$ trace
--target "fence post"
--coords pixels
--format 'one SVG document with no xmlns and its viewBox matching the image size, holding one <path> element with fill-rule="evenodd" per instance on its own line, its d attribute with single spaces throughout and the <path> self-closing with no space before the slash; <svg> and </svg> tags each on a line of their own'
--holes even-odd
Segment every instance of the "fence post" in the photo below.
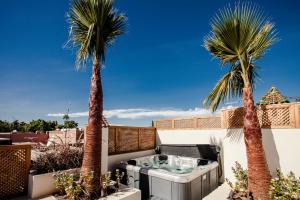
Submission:
<svg viewBox="0 0 300 200">
<path fill-rule="evenodd" d="M 140 127 L 139 129 L 138 127 L 138 150 L 140 150 L 140 139 L 141 135 L 140 137 L 141 131 Z"/>
<path fill-rule="evenodd" d="M 294 110 L 295 114 L 295 126 L 296 128 L 300 128 L 300 104 L 295 104 Z"/>
<path fill-rule="evenodd" d="M 195 116 L 193 119 L 193 128 L 196 129 L 197 129 L 197 118 Z"/>
<path fill-rule="evenodd" d="M 28 181 L 30 169 L 31 161 L 31 146 L 27 146 L 26 151 L 26 157 L 25 155 L 26 163 L 26 170 L 27 174 L 25 174 L 25 185 L 24 190 L 26 194 L 28 190 Z"/>
<path fill-rule="evenodd" d="M 228 122 L 227 116 L 227 112 L 229 111 L 226 110 L 222 110 L 221 113 L 221 128 L 225 129 L 229 127 L 226 126 L 228 126 L 227 122 Z"/>
<path fill-rule="evenodd" d="M 115 127 L 115 144 L 114 142 L 115 146 L 115 153 L 118 153 L 119 150 L 117 149 L 118 143 L 118 138 L 117 140 L 118 136 L 117 138 L 118 130 L 118 129 L 119 128 Z"/>
</svg>

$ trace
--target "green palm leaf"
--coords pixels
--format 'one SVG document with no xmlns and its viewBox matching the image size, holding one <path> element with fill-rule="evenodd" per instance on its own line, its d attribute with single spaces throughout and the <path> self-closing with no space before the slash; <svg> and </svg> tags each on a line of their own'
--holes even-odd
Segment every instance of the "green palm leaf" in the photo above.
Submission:
<svg viewBox="0 0 300 200">
<path fill-rule="evenodd" d="M 67 15 L 68 21 L 70 25 L 69 39 L 67 43 L 78 49 L 77 52 L 77 59 L 76 57 L 77 68 L 84 67 L 89 58 L 94 57 L 103 62 L 105 61 L 105 49 L 113 43 L 117 36 L 122 35 L 125 31 L 125 25 L 126 17 L 122 14 L 118 14 L 116 10 L 113 7 L 113 0 L 72 0 L 72 6 L 69 11 Z"/>
<path fill-rule="evenodd" d="M 218 58 L 223 66 L 228 64 L 230 67 L 229 72 L 221 78 L 204 102 L 204 105 L 216 110 L 220 103 L 228 98 L 241 96 L 243 87 L 250 87 L 253 89 L 256 76 L 257 78 L 257 67 L 255 66 L 255 62 L 262 57 L 268 48 L 277 40 L 274 25 L 265 18 L 262 10 L 256 5 L 249 3 L 237 3 L 234 7 L 227 6 L 214 17 L 211 22 L 211 27 L 212 31 L 204 38 L 204 46 L 213 56 Z"/>
</svg>

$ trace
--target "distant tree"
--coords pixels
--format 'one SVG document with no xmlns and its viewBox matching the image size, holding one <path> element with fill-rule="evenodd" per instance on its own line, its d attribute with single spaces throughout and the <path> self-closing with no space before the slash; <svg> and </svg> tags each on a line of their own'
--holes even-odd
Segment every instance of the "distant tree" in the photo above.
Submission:
<svg viewBox="0 0 300 200">
<path fill-rule="evenodd" d="M 15 121 L 11 122 L 10 126 L 10 130 L 12 131 L 17 130 L 15 131 L 19 131 L 20 125 L 19 121 L 17 120 L 13 120 Z"/>
<path fill-rule="evenodd" d="M 64 121 L 68 121 L 70 118 L 68 114 L 64 114 L 63 117 L 62 117 Z"/>
<path fill-rule="evenodd" d="M 64 128 L 70 128 L 68 129 L 73 128 L 77 128 L 78 127 L 78 123 L 74 122 L 76 121 L 71 120 L 69 121 L 65 121 L 64 126 Z"/>
<path fill-rule="evenodd" d="M 4 121 L 0 120 L 0 132 L 10 132 L 11 131 L 11 127 L 9 122 L 5 120 Z"/>
<path fill-rule="evenodd" d="M 55 130 L 58 125 L 57 121 L 47 121 L 40 119 L 36 120 L 33 120 L 29 123 L 27 127 L 27 131 L 34 132 L 38 131 L 43 132 L 54 130 Z"/>
<path fill-rule="evenodd" d="M 54 130 L 58 128 L 60 129 L 64 127 L 65 126 L 57 123 L 59 122 L 55 121 L 47 121 L 40 119 L 36 119 L 38 120 L 32 120 L 32 121 L 28 123 L 21 121 L 23 122 L 16 120 L 12 122 L 4 121 L 0 120 L 0 132 L 10 132 L 14 130 L 16 130 L 19 132 L 34 132 L 39 131 L 43 132 L 50 131 Z M 71 121 L 67 124 L 68 128 L 74 128 L 78 126 L 77 122 Z"/>
<path fill-rule="evenodd" d="M 27 123 L 22 121 L 22 122 L 19 123 L 18 131 L 22 132 L 26 132 L 27 130 L 28 123 L 27 125 Z"/>
<path fill-rule="evenodd" d="M 76 128 L 78 127 L 78 123 L 74 122 L 76 121 L 70 120 L 70 116 L 68 114 L 64 114 L 62 118 L 63 118 L 64 122 L 63 128 L 67 128 L 65 129 L 72 128 Z M 68 111 L 69 113 L 69 108 Z"/>
</svg>

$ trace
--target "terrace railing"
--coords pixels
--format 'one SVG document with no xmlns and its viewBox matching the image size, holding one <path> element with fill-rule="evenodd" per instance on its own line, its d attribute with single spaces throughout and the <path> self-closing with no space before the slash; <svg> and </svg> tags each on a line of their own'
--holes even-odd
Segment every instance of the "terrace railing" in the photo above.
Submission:
<svg viewBox="0 0 300 200">
<path fill-rule="evenodd" d="M 31 154 L 31 145 L 1 145 L 0 148 L 0 199 L 7 199 L 11 197 L 27 193 L 28 181 L 28 177 L 30 168 Z"/>
<path fill-rule="evenodd" d="M 235 108 L 233 109 L 228 109 L 222 110 L 219 115 L 211 116 L 204 116 L 185 118 L 163 119 L 154 121 L 154 126 L 158 129 L 166 130 L 171 129 L 218 129 L 243 128 L 243 117 L 244 113 L 243 108 Z M 300 103 L 287 103 L 285 104 L 268 105 L 262 106 L 257 106 L 257 112 L 260 124 L 262 128 L 300 128 Z"/>
<path fill-rule="evenodd" d="M 143 127 L 121 126 L 109 126 L 109 132 L 108 149 L 109 155 L 139 151 L 146 150 L 154 149 L 156 145 L 156 129 L 152 127 Z"/>
<path fill-rule="evenodd" d="M 300 128 L 300 103 L 287 103 L 285 104 L 281 104 L 267 105 L 257 106 L 257 113 L 260 125 L 263 128 Z M 222 119 L 224 128 L 243 128 L 243 117 L 244 113 L 243 108 L 238 108 L 236 109 L 228 109 L 222 111 Z"/>
<path fill-rule="evenodd" d="M 155 121 L 154 126 L 158 129 L 218 129 L 222 128 L 221 125 L 221 117 L 219 116 L 201 116 L 203 117 L 198 116 L 200 117 L 186 118 L 164 119 Z"/>
</svg>

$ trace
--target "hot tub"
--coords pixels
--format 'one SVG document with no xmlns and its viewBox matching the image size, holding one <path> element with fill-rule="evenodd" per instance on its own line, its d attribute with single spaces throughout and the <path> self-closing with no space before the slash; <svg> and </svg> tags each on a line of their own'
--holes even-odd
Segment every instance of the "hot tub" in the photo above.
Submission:
<svg viewBox="0 0 300 200">
<path fill-rule="evenodd" d="M 197 158 L 193 157 L 165 154 L 153 155 L 130 160 L 127 164 L 123 165 L 123 168 L 126 172 L 128 186 L 141 189 L 142 193 L 142 199 L 180 200 L 198 200 L 203 198 L 218 186 L 218 167 L 219 165 L 217 161 L 205 159 L 199 157 Z"/>
</svg>

